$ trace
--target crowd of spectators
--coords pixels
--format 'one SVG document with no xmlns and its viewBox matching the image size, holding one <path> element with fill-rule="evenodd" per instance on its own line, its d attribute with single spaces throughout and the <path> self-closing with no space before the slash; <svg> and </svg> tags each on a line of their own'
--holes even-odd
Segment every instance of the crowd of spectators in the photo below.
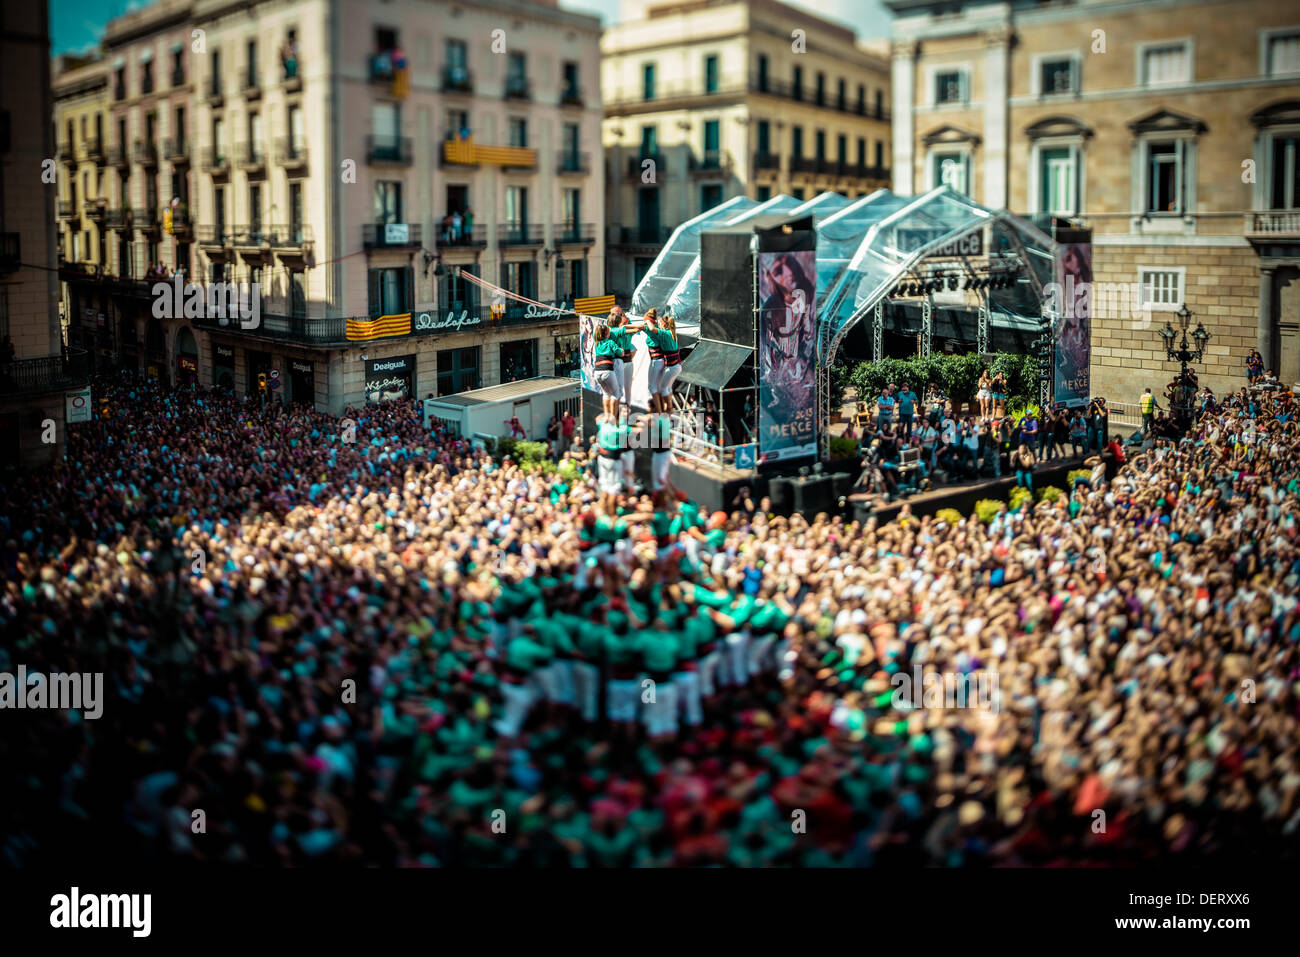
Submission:
<svg viewBox="0 0 1300 957">
<path fill-rule="evenodd" d="M 1205 860 L 1234 854 L 1286 856 L 1300 829 L 1300 609 L 1300 438 L 1289 393 L 1232 395 L 1201 416 L 1188 438 L 1150 441 L 1108 480 L 1100 469 L 1061 499 L 956 522 L 903 513 L 889 524 L 773 514 L 766 499 L 706 517 L 686 501 L 657 513 L 646 497 L 628 496 L 623 517 L 597 516 L 590 461 L 576 450 L 563 471 L 523 468 L 423 425 L 413 400 L 346 410 L 353 429 L 327 414 L 136 381 L 94 386 L 112 415 L 70 428 L 66 461 L 47 471 L 3 479 L 0 672 L 103 672 L 107 699 L 97 721 L 68 711 L 10 713 L 0 751 L 8 777 L 5 864 L 96 858 L 429 866 L 956 865 Z M 987 707 L 916 707 L 894 693 L 915 672 L 996 678 Z"/>
</svg>

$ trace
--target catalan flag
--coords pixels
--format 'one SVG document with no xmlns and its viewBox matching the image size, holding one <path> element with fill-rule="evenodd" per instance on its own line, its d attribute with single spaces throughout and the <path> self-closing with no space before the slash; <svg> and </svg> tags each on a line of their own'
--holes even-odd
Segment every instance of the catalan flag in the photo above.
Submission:
<svg viewBox="0 0 1300 957">
<path fill-rule="evenodd" d="M 576 312 L 588 315 L 601 315 L 609 313 L 615 304 L 615 294 L 610 294 L 602 296 L 579 298 L 574 300 L 574 308 Z"/>
<path fill-rule="evenodd" d="M 409 335 L 411 331 L 411 313 L 382 316 L 375 319 L 360 319 L 348 318 L 346 324 L 346 339 L 352 341 Z"/>
</svg>

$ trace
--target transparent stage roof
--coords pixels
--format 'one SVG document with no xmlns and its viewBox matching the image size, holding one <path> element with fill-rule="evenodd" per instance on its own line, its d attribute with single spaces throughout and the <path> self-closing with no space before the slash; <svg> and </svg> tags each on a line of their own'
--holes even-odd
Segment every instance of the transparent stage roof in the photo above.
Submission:
<svg viewBox="0 0 1300 957">
<path fill-rule="evenodd" d="M 1013 258 L 1024 265 L 1014 288 L 988 290 L 991 323 L 1021 328 L 1037 324 L 1041 312 L 1042 286 L 1054 281 L 1057 246 L 1051 238 L 1027 221 L 1004 210 L 988 209 L 944 185 L 921 196 L 899 196 L 886 189 L 852 201 L 836 193 L 825 193 L 804 202 L 783 194 L 761 203 L 748 197 L 735 197 L 678 227 L 632 295 L 632 312 L 638 315 L 651 307 L 670 308 L 681 330 L 695 332 L 699 322 L 700 232 L 710 228 L 740 225 L 753 217 L 775 213 L 815 214 L 817 236 L 817 301 L 822 349 L 836 341 L 925 260 L 954 241 L 984 227 L 986 244 L 978 258 Z"/>
</svg>

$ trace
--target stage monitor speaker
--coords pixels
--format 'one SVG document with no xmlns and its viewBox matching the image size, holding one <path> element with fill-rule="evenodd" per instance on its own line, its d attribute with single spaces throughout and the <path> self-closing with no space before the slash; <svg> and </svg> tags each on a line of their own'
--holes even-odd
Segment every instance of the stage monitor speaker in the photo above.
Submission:
<svg viewBox="0 0 1300 957">
<path fill-rule="evenodd" d="M 749 247 L 752 235 L 745 232 L 705 232 L 700 235 L 700 337 L 750 347 L 754 340 L 753 266 Z"/>
<path fill-rule="evenodd" d="M 830 476 L 816 477 L 792 482 L 794 495 L 794 509 L 809 519 L 822 511 L 834 511 L 833 490 L 832 480 Z"/>
<path fill-rule="evenodd" d="M 835 498 L 844 497 L 852 493 L 857 476 L 856 474 L 844 472 L 838 472 L 833 474 L 832 478 L 833 494 Z"/>
<path fill-rule="evenodd" d="M 794 508 L 794 493 L 793 489 L 794 483 L 789 477 L 775 477 L 770 480 L 769 493 L 774 513 L 788 516 Z"/>
</svg>

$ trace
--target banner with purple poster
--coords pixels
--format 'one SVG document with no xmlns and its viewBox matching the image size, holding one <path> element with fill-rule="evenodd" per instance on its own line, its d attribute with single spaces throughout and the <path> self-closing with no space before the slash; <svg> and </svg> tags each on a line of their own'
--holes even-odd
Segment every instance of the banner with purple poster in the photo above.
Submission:
<svg viewBox="0 0 1300 957">
<path fill-rule="evenodd" d="M 817 449 L 816 422 L 816 251 L 812 249 L 796 251 L 761 252 L 756 256 L 759 273 L 758 362 L 760 372 L 759 461 L 768 462 L 816 455 Z"/>
<path fill-rule="evenodd" d="M 1088 242 L 1062 245 L 1062 285 L 1064 293 L 1061 316 L 1057 318 L 1058 328 L 1054 367 L 1054 400 L 1067 406 L 1086 405 L 1090 399 L 1091 294 L 1092 288 L 1091 246 Z"/>
<path fill-rule="evenodd" d="M 579 323 L 580 341 L 579 345 L 582 388 L 591 391 L 598 391 L 594 376 L 594 330 L 597 320 L 590 316 L 579 313 Z"/>
</svg>

